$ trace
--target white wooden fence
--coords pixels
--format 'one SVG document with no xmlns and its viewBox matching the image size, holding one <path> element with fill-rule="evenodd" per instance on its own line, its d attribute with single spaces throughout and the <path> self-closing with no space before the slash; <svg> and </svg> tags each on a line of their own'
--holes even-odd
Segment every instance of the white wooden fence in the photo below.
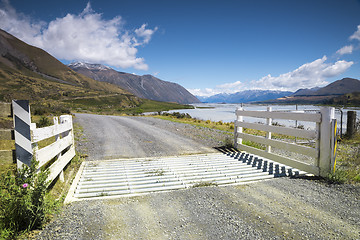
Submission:
<svg viewBox="0 0 360 240">
<path fill-rule="evenodd" d="M 242 108 L 236 109 L 235 134 L 235 147 L 241 150 L 267 158 L 281 163 L 316 175 L 325 176 L 333 170 L 335 154 L 334 148 L 336 143 L 334 131 L 334 113 L 334 108 L 325 107 L 320 109 L 320 111 L 313 113 L 301 111 L 273 112 L 270 106 L 266 111 L 246 111 Z M 302 121 L 316 122 L 316 130 L 309 130 L 294 128 L 283 126 L 276 126 L 272 125 L 272 119 L 282 119 Z M 315 148 L 278 140 L 271 137 L 272 133 L 276 133 L 299 138 L 311 139 L 315 139 Z M 271 147 L 283 149 L 290 152 L 294 152 L 314 158 L 314 164 L 305 163 L 299 160 L 278 155 L 271 152 Z M 267 132 L 265 137 L 248 134 L 243 132 L 243 128 L 259 130 Z M 244 116 L 249 117 L 262 118 L 266 118 L 266 124 L 245 122 L 243 120 Z M 259 143 L 266 146 L 266 151 L 243 144 L 243 140 Z"/>
<path fill-rule="evenodd" d="M 30 165 L 33 156 L 39 163 L 39 168 L 45 165 L 50 165 L 48 168 L 50 172 L 48 179 L 51 183 L 58 175 L 63 182 L 63 170 L 70 161 L 75 155 L 75 150 L 73 129 L 72 116 L 70 115 L 63 115 L 59 117 L 53 117 L 54 125 L 41 128 L 36 128 L 36 124 L 30 122 L 30 109 L 27 101 L 13 101 L 13 105 L 15 128 L 15 142 L 18 168 L 21 168 L 23 164 Z M 53 143 L 39 149 L 38 142 L 53 137 L 55 138 Z M 30 137 L 23 136 L 30 132 Z M 30 124 L 26 124 L 27 121 Z"/>
</svg>

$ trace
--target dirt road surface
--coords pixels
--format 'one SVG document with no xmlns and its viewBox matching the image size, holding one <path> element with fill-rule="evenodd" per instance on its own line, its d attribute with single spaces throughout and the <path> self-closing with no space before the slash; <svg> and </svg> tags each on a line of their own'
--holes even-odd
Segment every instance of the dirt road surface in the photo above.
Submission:
<svg viewBox="0 0 360 240">
<path fill-rule="evenodd" d="M 91 114 L 76 114 L 76 120 L 84 129 L 84 133 L 87 139 L 86 146 L 89 157 L 89 160 L 98 160 L 122 158 L 135 158 L 159 156 L 166 156 L 201 153 L 215 152 L 215 150 L 198 143 L 193 140 L 155 126 L 151 123 L 142 121 L 144 118 L 93 115 Z"/>
<path fill-rule="evenodd" d="M 295 179 L 285 178 L 277 179 L 236 186 L 221 186 L 201 187 L 175 191 L 154 193 L 142 196 L 103 200 L 95 200 L 75 202 L 65 206 L 62 212 L 43 230 L 37 239 L 360 239 L 360 186 L 329 184 L 320 179 L 310 178 Z M 80 148 L 87 151 L 90 160 L 109 158 L 126 157 L 159 156 L 214 151 L 209 146 L 222 141 L 220 133 L 181 124 L 150 118 L 102 116 L 78 114 L 76 121 L 83 126 L 85 141 L 80 142 Z"/>
</svg>

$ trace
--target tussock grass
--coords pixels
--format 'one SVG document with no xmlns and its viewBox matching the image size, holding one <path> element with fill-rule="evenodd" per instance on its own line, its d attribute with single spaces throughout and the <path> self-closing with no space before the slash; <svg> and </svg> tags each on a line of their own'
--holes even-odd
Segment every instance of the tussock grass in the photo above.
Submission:
<svg viewBox="0 0 360 240">
<path fill-rule="evenodd" d="M 335 173 L 329 175 L 329 180 L 334 182 L 341 183 L 356 183 L 360 184 L 360 131 L 351 139 L 342 139 L 338 144 L 336 162 L 336 168 Z"/>
</svg>

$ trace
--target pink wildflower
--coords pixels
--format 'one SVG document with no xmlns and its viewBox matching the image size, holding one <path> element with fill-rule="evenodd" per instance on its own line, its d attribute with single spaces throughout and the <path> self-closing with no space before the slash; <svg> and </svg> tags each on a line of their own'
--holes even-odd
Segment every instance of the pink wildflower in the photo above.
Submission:
<svg viewBox="0 0 360 240">
<path fill-rule="evenodd" d="M 27 188 L 29 185 L 26 183 L 25 182 L 22 186 L 23 188 Z"/>
</svg>

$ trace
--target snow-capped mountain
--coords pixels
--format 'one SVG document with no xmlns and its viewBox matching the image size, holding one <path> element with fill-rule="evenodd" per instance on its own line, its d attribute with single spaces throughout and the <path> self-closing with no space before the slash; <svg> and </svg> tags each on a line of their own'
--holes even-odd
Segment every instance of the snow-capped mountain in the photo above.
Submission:
<svg viewBox="0 0 360 240">
<path fill-rule="evenodd" d="M 91 70 L 107 70 L 111 69 L 111 68 L 101 64 L 93 64 L 81 62 L 75 62 L 68 65 L 68 66 L 73 69 L 78 68 L 83 68 Z"/>
<path fill-rule="evenodd" d="M 197 96 L 199 100 L 203 102 L 214 103 L 244 103 L 274 99 L 283 97 L 291 95 L 293 92 L 286 91 L 266 90 L 246 90 L 231 94 L 226 93 L 214 95 L 209 97 L 205 97 Z"/>
</svg>

